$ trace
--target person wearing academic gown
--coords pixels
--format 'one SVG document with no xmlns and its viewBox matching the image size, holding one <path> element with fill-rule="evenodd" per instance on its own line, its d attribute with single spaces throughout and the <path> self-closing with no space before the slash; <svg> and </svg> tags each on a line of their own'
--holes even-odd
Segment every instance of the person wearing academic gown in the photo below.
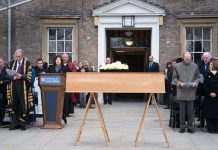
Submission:
<svg viewBox="0 0 218 150">
<path fill-rule="evenodd" d="M 67 114 L 67 117 L 70 113 L 74 113 L 74 105 L 78 104 L 77 103 L 77 101 L 78 93 L 69 93 L 69 99 L 68 104 L 69 114 Z M 63 61 L 63 65 L 67 67 L 68 68 L 70 72 L 77 72 L 77 70 L 74 64 L 75 63 L 72 63 L 69 59 L 69 57 L 67 53 L 63 53 L 62 56 Z"/>
<path fill-rule="evenodd" d="M 63 73 L 70 72 L 70 70 L 68 69 L 69 68 L 63 65 L 63 61 L 61 57 L 62 56 L 56 56 L 53 61 L 53 65 L 48 68 L 47 73 Z M 69 108 L 68 104 L 69 105 L 68 101 L 69 101 L 70 94 L 68 94 L 66 93 L 64 98 L 64 102 L 63 113 L 62 118 L 64 121 L 66 125 L 67 121 L 66 117 L 69 113 Z"/>
<path fill-rule="evenodd" d="M 19 49 L 15 51 L 15 56 L 14 54 L 15 59 L 9 63 L 9 69 L 14 70 L 16 71 L 16 75 L 11 78 L 13 80 L 8 84 L 7 89 L 7 96 L 9 108 L 9 112 L 10 112 L 12 118 L 12 122 L 9 128 L 9 130 L 14 130 L 18 128 L 22 130 L 26 130 L 26 125 L 28 124 L 28 120 L 29 116 L 34 114 L 33 109 L 33 98 L 31 85 L 32 69 L 30 62 L 25 58 L 23 56 L 23 50 Z"/>
</svg>

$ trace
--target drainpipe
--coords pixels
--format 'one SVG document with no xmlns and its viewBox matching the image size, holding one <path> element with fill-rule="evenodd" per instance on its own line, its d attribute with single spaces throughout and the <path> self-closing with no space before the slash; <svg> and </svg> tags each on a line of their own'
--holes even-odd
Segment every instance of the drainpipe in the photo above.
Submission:
<svg viewBox="0 0 218 150">
<path fill-rule="evenodd" d="M 8 0 L 8 62 L 12 61 L 11 60 L 11 9 L 10 4 L 11 6 L 11 0 Z"/>
</svg>

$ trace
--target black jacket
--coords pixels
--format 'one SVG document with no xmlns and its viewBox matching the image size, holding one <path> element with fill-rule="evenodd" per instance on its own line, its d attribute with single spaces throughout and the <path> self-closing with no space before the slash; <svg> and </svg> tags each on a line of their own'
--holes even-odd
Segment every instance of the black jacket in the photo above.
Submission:
<svg viewBox="0 0 218 150">
<path fill-rule="evenodd" d="M 148 72 L 159 72 L 159 66 L 157 62 L 153 62 L 151 67 L 149 67 L 149 62 L 147 65 L 146 63 L 145 71 Z"/>
<path fill-rule="evenodd" d="M 205 113 L 205 117 L 211 119 L 218 119 L 218 73 L 215 75 L 214 75 L 210 72 L 208 72 L 208 74 L 205 79 L 204 81 L 204 85 L 205 101 L 205 105 L 204 109 Z M 213 97 L 215 98 L 209 96 L 209 94 L 212 92 L 216 93 L 216 97 Z"/>
<path fill-rule="evenodd" d="M 53 66 L 50 66 L 46 72 L 49 73 L 63 73 L 70 72 L 69 68 L 63 65 L 61 65 L 61 67 L 58 72 L 56 72 L 55 67 L 56 66 L 51 65 Z"/>
<path fill-rule="evenodd" d="M 4 67 L 0 69 L 0 93 L 2 93 L 2 94 L 6 92 L 6 86 L 9 81 L 6 71 L 6 67 Z"/>
</svg>

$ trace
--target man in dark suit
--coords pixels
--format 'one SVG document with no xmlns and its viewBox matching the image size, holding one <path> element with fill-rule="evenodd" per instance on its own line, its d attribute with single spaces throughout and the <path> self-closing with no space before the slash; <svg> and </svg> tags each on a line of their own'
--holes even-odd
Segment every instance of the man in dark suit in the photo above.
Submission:
<svg viewBox="0 0 218 150">
<path fill-rule="evenodd" d="M 147 65 L 146 63 L 145 72 L 159 72 L 159 64 L 158 63 L 153 61 L 154 59 L 155 58 L 151 55 L 150 57 L 149 55 L 149 62 Z"/>
<path fill-rule="evenodd" d="M 204 77 L 205 79 L 207 75 L 209 70 L 209 65 L 208 67 L 209 61 L 210 61 L 212 57 L 210 53 L 208 52 L 204 52 L 206 53 L 203 53 L 201 62 L 198 65 L 199 70 L 201 78 L 200 82 L 198 86 L 197 93 L 197 101 L 195 101 L 195 107 L 196 107 L 200 108 L 197 110 L 199 111 L 198 114 L 199 119 L 201 119 L 200 122 L 200 127 L 204 127 L 204 121 L 203 114 L 200 113 L 203 113 L 204 101 L 204 97 L 203 99 L 201 98 L 205 96 L 203 88 L 204 81 Z"/>
<path fill-rule="evenodd" d="M 154 59 L 154 58 L 151 54 L 149 57 L 149 62 L 150 63 L 146 64 L 145 68 L 145 72 L 159 72 L 159 64 L 158 63 L 153 61 Z M 157 98 L 157 93 L 154 94 L 154 95 L 157 101 L 158 101 Z"/>
<path fill-rule="evenodd" d="M 108 104 L 107 103 L 111 105 L 112 105 L 112 93 L 103 93 L 104 105 Z M 107 57 L 106 59 L 106 63 L 104 64 L 108 65 L 106 64 L 111 64 L 111 58 Z"/>
</svg>

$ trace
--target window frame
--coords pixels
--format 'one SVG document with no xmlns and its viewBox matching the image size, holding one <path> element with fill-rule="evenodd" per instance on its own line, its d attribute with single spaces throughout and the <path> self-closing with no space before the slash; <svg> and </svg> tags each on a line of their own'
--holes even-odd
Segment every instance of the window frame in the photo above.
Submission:
<svg viewBox="0 0 218 150">
<path fill-rule="evenodd" d="M 73 36 L 74 30 L 73 28 L 65 27 L 60 27 L 56 28 L 52 27 L 53 28 L 48 28 L 47 31 L 47 44 L 48 42 L 47 47 L 47 61 L 50 66 L 52 63 L 53 62 L 49 62 L 50 57 L 49 54 L 51 54 L 60 55 L 60 57 L 63 53 L 67 53 L 68 54 L 70 59 L 73 59 L 73 53 L 74 49 L 73 48 L 73 40 L 74 42 Z M 64 29 L 64 39 L 62 40 L 57 39 L 58 37 L 57 32 L 58 34 L 58 29 Z M 49 37 L 49 33 L 50 29 L 55 29 L 56 35 L 55 33 L 56 37 L 55 35 L 55 40 L 50 40 Z M 55 52 L 50 52 L 49 49 L 49 43 L 50 41 L 54 41 L 55 43 L 55 48 L 56 46 Z M 66 40 L 65 37 L 66 39 L 65 32 L 66 34 L 65 30 L 67 29 L 71 29 L 72 33 L 71 34 L 72 38 L 71 36 L 71 40 Z M 58 40 L 60 43 L 60 41 L 64 42 L 64 51 L 58 52 Z M 68 42 L 71 41 L 72 45 L 71 45 L 72 47 L 72 51 L 70 52 L 66 52 L 66 42 Z"/>
<path fill-rule="evenodd" d="M 185 30 L 185 46 L 184 46 L 187 52 L 187 41 L 193 42 L 193 46 L 192 51 L 188 51 L 192 54 L 192 61 L 195 62 L 195 54 L 203 54 L 204 52 L 203 50 L 204 46 L 204 42 L 210 42 L 210 50 L 208 51 L 206 51 L 212 53 L 212 39 L 213 41 L 212 32 L 213 32 L 212 29 L 213 31 L 212 27 L 206 26 L 208 27 L 203 27 L 203 26 L 201 27 L 186 27 Z M 201 30 L 201 38 L 200 40 L 196 40 L 194 36 L 195 36 L 195 30 L 198 28 L 202 29 Z M 204 29 L 206 29 L 206 28 L 210 29 L 210 39 L 208 40 L 206 39 L 205 41 L 204 36 Z M 188 28 L 193 29 L 193 34 L 192 32 L 193 39 L 191 40 L 187 39 L 187 30 Z M 201 49 L 202 50 L 198 52 L 194 51 L 195 49 L 195 42 L 201 42 L 202 46 Z"/>
<path fill-rule="evenodd" d="M 180 48 L 179 53 L 181 58 L 183 55 L 185 51 L 186 53 L 186 28 L 191 27 L 191 28 L 200 27 L 211 27 L 212 32 L 211 39 L 211 52 L 212 56 L 217 56 L 217 31 L 218 23 L 216 19 L 212 18 L 198 17 L 197 16 L 192 18 L 188 17 L 179 17 L 180 21 Z"/>
<path fill-rule="evenodd" d="M 51 17 L 52 18 L 47 17 L 45 17 L 40 18 L 41 31 L 42 41 L 42 58 L 43 60 L 48 62 L 49 61 L 48 52 L 49 51 L 48 48 L 48 29 L 51 28 L 71 28 L 73 29 L 72 36 L 72 56 L 72 60 L 74 61 L 78 61 L 78 38 L 79 40 L 78 31 L 78 21 L 79 17 L 75 17 L 57 18 L 59 17 L 55 18 Z"/>
</svg>

